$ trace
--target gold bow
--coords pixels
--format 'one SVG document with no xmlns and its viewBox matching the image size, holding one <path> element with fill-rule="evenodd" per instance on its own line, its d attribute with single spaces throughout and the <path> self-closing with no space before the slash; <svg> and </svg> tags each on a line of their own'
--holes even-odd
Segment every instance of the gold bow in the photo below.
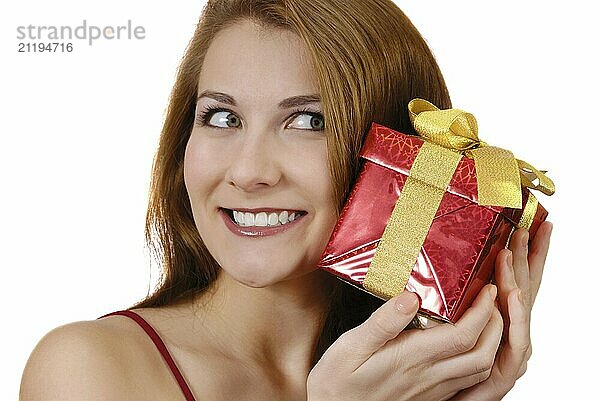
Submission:
<svg viewBox="0 0 600 401">
<path fill-rule="evenodd" d="M 501 148 L 490 146 L 479 139 L 478 134 L 477 121 L 473 115 L 459 109 L 440 110 L 436 106 L 425 100 L 416 98 L 410 101 L 408 107 L 410 119 L 416 131 L 426 140 L 474 159 L 478 186 L 478 204 L 483 205 L 492 205 L 505 207 L 522 208 L 521 185 L 540 191 L 547 195 L 552 195 L 555 191 L 554 183 L 545 175 L 545 171 L 538 170 L 527 162 L 516 159 L 510 151 Z"/>
<path fill-rule="evenodd" d="M 436 106 L 422 99 L 412 99 L 408 106 L 411 121 L 416 130 L 425 140 L 416 157 L 375 252 L 363 283 L 364 288 L 383 299 L 389 299 L 404 289 L 444 194 L 462 155 L 473 158 L 475 162 L 479 204 L 516 208 L 522 208 L 521 185 L 541 191 L 547 195 L 554 193 L 554 184 L 545 174 L 527 163 L 516 159 L 510 151 L 488 145 L 479 139 L 477 133 L 477 123 L 473 115 L 458 109 L 439 110 Z M 529 227 L 537 209 L 537 200 L 530 193 L 518 227 Z"/>
</svg>

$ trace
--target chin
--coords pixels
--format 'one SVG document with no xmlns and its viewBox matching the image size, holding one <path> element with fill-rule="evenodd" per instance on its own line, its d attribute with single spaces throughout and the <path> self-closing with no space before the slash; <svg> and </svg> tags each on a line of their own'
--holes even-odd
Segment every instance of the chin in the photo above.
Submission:
<svg viewBox="0 0 600 401">
<path fill-rule="evenodd" d="M 270 269 L 267 265 L 261 264 L 256 264 L 247 262 L 238 262 L 236 263 L 225 264 L 224 266 L 230 266 L 230 268 L 224 268 L 231 277 L 238 282 L 252 288 L 260 288 L 268 286 L 278 281 L 279 277 L 283 272 L 279 271 L 274 271 L 272 267 Z"/>
<path fill-rule="evenodd" d="M 233 270 L 225 269 L 232 278 L 240 283 L 252 288 L 264 288 L 275 284 L 281 282 L 297 278 L 315 271 L 315 267 L 311 269 L 307 267 L 303 268 L 296 268 L 288 270 L 287 271 L 282 269 L 276 270 L 271 267 L 260 265 L 254 266 L 245 264 Z"/>
<path fill-rule="evenodd" d="M 268 277 L 264 275 L 259 275 L 254 272 L 250 274 L 233 274 L 230 272 L 230 276 L 235 280 L 240 283 L 248 287 L 255 288 L 262 288 L 270 286 L 279 281 L 276 277 Z"/>
</svg>

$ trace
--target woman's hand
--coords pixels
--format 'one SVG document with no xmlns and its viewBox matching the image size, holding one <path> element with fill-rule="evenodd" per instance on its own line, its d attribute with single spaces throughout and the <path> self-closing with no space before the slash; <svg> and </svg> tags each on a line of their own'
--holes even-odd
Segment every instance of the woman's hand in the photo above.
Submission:
<svg viewBox="0 0 600 401">
<path fill-rule="evenodd" d="M 481 291 L 473 304 L 455 325 L 445 324 L 425 330 L 412 330 L 402 331 L 411 321 L 419 306 L 418 297 L 413 293 L 405 291 L 388 301 L 379 308 L 362 324 L 340 336 L 327 350 L 309 374 L 307 382 L 308 401 L 351 400 L 395 400 L 447 400 L 461 390 L 486 380 L 490 374 L 502 335 L 503 324 L 500 313 L 495 306 L 497 288 L 493 285 L 487 285 Z"/>
<path fill-rule="evenodd" d="M 463 391 L 453 397 L 451 401 L 463 401 L 467 400 L 488 401 L 500 400 L 514 385 L 517 379 L 525 373 L 532 350 L 530 338 L 530 321 L 532 307 L 538 292 L 547 255 L 552 227 L 551 223 L 545 222 L 540 225 L 528 251 L 528 232 L 524 229 L 520 229 L 514 232 L 508 249 L 500 251 L 496 261 L 496 280 L 498 287 L 499 306 L 505 322 L 504 336 L 490 376 L 486 381 Z"/>
</svg>

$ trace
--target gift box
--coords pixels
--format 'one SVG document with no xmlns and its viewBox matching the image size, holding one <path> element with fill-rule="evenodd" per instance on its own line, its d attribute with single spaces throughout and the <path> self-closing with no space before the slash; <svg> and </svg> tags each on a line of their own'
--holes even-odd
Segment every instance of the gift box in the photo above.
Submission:
<svg viewBox="0 0 600 401">
<path fill-rule="evenodd" d="M 428 102 L 417 98 L 408 105 L 415 130 L 422 136 L 404 134 L 373 122 L 360 152 L 364 165 L 341 213 L 318 266 L 343 280 L 384 300 L 391 298 L 405 288 L 418 294 L 422 301 L 419 314 L 438 321 L 455 323 L 470 305 L 483 286 L 492 280 L 497 253 L 507 246 L 511 234 L 518 227 L 527 227 L 531 238 L 548 213 L 531 193 L 528 187 L 550 194 L 554 192 L 553 184 L 544 173 L 513 157 L 509 151 L 489 146 L 478 139 L 476 122 L 473 116 L 458 109 L 440 110 Z"/>
</svg>

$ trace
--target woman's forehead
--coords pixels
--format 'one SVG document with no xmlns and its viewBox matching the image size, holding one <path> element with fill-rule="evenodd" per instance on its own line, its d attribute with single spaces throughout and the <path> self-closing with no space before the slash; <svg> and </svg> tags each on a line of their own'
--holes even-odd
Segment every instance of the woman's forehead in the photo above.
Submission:
<svg viewBox="0 0 600 401">
<path fill-rule="evenodd" d="M 298 35 L 286 30 L 260 27 L 252 22 L 244 21 L 230 26 L 216 35 L 206 54 L 198 82 L 198 93 L 209 89 L 227 93 L 254 92 L 258 91 L 274 96 L 278 94 L 309 94 L 318 93 L 318 81 L 310 60 L 310 54 Z"/>
</svg>

